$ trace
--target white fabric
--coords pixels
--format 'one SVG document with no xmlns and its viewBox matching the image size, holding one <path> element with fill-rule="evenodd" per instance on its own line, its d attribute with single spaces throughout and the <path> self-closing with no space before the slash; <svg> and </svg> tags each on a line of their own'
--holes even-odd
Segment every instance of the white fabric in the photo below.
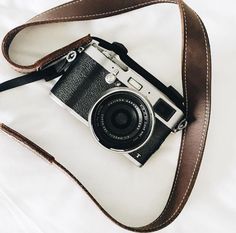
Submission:
<svg viewBox="0 0 236 233">
<path fill-rule="evenodd" d="M 159 150 L 142 169 L 138 168 L 122 156 L 118 156 L 106 151 L 94 142 L 88 129 L 81 123 L 51 100 L 48 95 L 52 84 L 42 81 L 0 94 L 0 121 L 16 129 L 51 153 L 61 162 L 74 173 L 106 209 L 123 223 L 139 226 L 146 224 L 155 219 L 164 207 L 173 181 L 178 154 L 180 134 L 171 135 Z M 213 62 L 213 105 L 211 125 L 206 149 L 200 173 L 192 194 L 184 210 L 175 222 L 162 231 L 168 233 L 174 232 L 191 233 L 211 232 L 218 233 L 226 232 L 231 233 L 236 232 L 236 209 L 235 194 L 236 171 L 235 100 L 235 75 L 236 35 L 235 1 L 231 0 L 222 1 L 214 0 L 186 1 L 200 14 L 208 30 L 212 48 Z M 0 132 L 0 233 L 63 233 L 67 232 L 96 233 L 108 232 L 121 233 L 126 231 L 116 226 L 102 214 L 77 185 L 61 171 L 48 163 L 4 134 Z M 167 84 L 172 84 L 181 92 L 181 44 L 180 21 L 176 6 L 164 5 L 153 6 L 120 16 L 88 22 L 63 24 L 30 29 L 21 34 L 15 42 L 11 52 L 20 64 L 28 64 L 45 54 L 82 36 L 89 33 L 111 41 L 115 40 L 126 44 L 132 57 Z M 24 0 L 1 0 L 0 5 L 0 39 L 12 28 L 23 23 L 31 17 L 66 0 Z M 10 68 L 1 55 L 0 62 L 0 82 L 4 81 L 19 75 Z"/>
</svg>

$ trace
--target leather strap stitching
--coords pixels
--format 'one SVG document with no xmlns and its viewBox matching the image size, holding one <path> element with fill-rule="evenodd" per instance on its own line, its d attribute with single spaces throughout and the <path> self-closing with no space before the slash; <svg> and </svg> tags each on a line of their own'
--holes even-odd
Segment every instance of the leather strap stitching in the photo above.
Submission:
<svg viewBox="0 0 236 233">
<path fill-rule="evenodd" d="M 62 17 L 58 18 L 55 18 L 49 19 L 53 21 L 56 20 L 61 20 L 78 19 L 90 17 L 105 16 L 105 15 L 114 14 L 121 12 L 132 10 L 137 8 L 146 6 L 151 4 L 160 3 L 173 3 L 177 4 L 177 1 L 173 0 L 155 0 L 151 1 L 147 1 L 147 2 L 124 8 L 112 11 L 108 11 L 103 13 L 93 14 L 81 16 Z M 52 9 L 37 16 L 29 21 L 34 20 L 45 14 L 50 13 L 59 9 L 61 9 L 71 5 L 78 4 L 76 3 L 81 2 L 84 0 L 78 1 L 70 2 L 62 6 L 57 7 Z"/>
<path fill-rule="evenodd" d="M 78 4 L 76 3 L 83 2 L 83 0 L 77 0 L 75 1 L 71 1 L 73 2 L 66 3 L 63 5 L 61 5 L 46 11 L 36 16 L 29 20 L 30 21 L 32 21 L 33 19 L 33 21 L 40 17 L 49 13 L 51 13 L 57 10 L 62 9 L 68 6 Z"/>
<path fill-rule="evenodd" d="M 206 103 L 204 118 L 204 123 L 202 131 L 201 142 L 200 140 L 199 150 L 196 162 L 195 161 L 194 169 L 187 187 L 182 199 L 178 206 L 174 212 L 168 219 L 158 226 L 159 229 L 160 228 L 172 220 L 178 212 L 186 198 L 192 183 L 194 177 L 197 170 L 197 166 L 199 162 L 200 156 L 204 147 L 204 142 L 206 135 L 209 116 L 210 111 L 209 110 L 209 56 L 207 39 L 206 35 L 205 30 L 199 17 L 196 12 L 194 12 L 197 17 L 198 20 L 202 30 L 204 36 L 206 55 L 207 66 L 206 77 L 206 88 L 205 105 Z M 176 173 L 175 179 L 171 193 L 165 208 L 162 213 L 158 218 L 159 219 L 165 214 L 168 208 L 169 204 L 172 199 L 179 175 L 180 168 L 182 165 L 182 158 L 185 140 L 186 138 L 186 130 L 184 130 L 183 135 L 181 151 L 181 154 L 179 158 L 179 162 Z M 183 3 L 180 3 L 183 12 L 185 24 L 185 35 L 186 33 L 185 42 L 185 46 L 186 50 L 185 51 L 184 68 L 185 86 L 184 86 L 186 97 L 188 92 L 187 89 L 187 65 L 186 67 L 187 61 L 187 53 L 188 38 L 187 23 L 185 10 L 184 5 Z M 153 230 L 157 228 L 157 227 L 148 227 L 145 229 L 149 230 Z M 186 112 L 188 115 L 188 103 L 186 103 Z"/>
<path fill-rule="evenodd" d="M 181 150 L 178 165 L 174 182 L 171 193 L 166 206 L 161 215 L 152 223 L 146 226 L 147 227 L 134 228 L 126 226 L 120 223 L 110 216 L 96 201 L 92 196 L 92 198 L 98 206 L 109 217 L 115 222 L 119 225 L 126 229 L 134 231 L 141 231 L 143 232 L 155 230 L 162 228 L 162 226 L 172 221 L 178 214 L 181 210 L 181 207 L 186 199 L 188 198 L 188 194 L 191 190 L 191 186 L 193 183 L 198 167 L 204 147 L 208 127 L 210 112 L 210 94 L 209 90 L 210 80 L 210 52 L 208 49 L 209 43 L 208 45 L 207 35 L 203 24 L 201 20 L 198 15 L 194 12 L 200 24 L 204 36 L 206 55 L 206 79 L 205 86 L 206 84 L 205 103 L 204 120 L 203 125 L 201 131 L 201 135 L 199 149 L 196 158 L 194 157 L 195 164 L 189 182 L 180 202 L 176 208 L 165 221 L 158 224 L 158 221 L 168 210 L 169 205 L 172 200 L 180 173 L 184 153 L 187 130 L 184 130 L 183 134 Z M 36 21 L 34 25 L 42 23 L 48 23 L 54 21 L 59 20 L 85 19 L 91 17 L 97 17 L 124 12 L 127 10 L 131 10 L 140 7 L 156 3 L 178 3 L 183 12 L 185 36 L 184 39 L 185 48 L 184 61 L 184 87 L 186 102 L 186 108 L 187 112 L 189 112 L 187 81 L 187 70 L 188 46 L 188 28 L 185 9 L 185 4 L 180 0 L 176 1 L 161 0 L 151 1 L 135 5 L 114 11 L 109 11 L 102 13 L 88 15 L 65 17 L 48 19 L 47 22 L 43 21 Z M 43 15 L 65 7 L 69 5 L 75 4 L 83 1 L 74 1 L 47 11 L 38 16 L 30 20 L 36 19 Z M 12 31 L 13 32 L 20 31 L 22 27 L 19 27 Z M 13 35 L 7 39 L 11 39 L 15 36 Z M 23 25 L 22 30 L 26 26 L 28 25 Z M 75 181 L 77 179 L 74 177 Z M 3 45 L 6 47 L 6 44 Z"/>
</svg>

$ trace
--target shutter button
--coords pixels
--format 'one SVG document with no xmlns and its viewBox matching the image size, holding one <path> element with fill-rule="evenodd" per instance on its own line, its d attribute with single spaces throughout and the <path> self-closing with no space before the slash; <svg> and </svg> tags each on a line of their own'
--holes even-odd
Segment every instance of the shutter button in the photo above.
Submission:
<svg viewBox="0 0 236 233">
<path fill-rule="evenodd" d="M 117 79 L 115 75 L 111 73 L 109 73 L 105 78 L 106 82 L 109 84 L 113 84 L 116 80 Z"/>
</svg>

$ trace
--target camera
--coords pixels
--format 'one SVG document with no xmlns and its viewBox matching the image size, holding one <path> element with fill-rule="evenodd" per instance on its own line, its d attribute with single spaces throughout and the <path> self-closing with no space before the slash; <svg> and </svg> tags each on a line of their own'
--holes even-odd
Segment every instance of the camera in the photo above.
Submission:
<svg viewBox="0 0 236 233">
<path fill-rule="evenodd" d="M 89 127 L 96 141 L 105 148 L 111 151 L 124 154 L 130 160 L 140 167 L 145 164 L 150 157 L 155 153 L 170 133 L 180 130 L 186 126 L 186 122 L 183 109 L 179 107 L 166 95 L 137 71 L 131 67 L 137 67 L 137 70 L 143 70 L 139 65 L 133 66 L 134 62 L 131 58 L 124 62 L 127 54 L 126 48 L 121 44 L 117 43 L 109 44 L 108 42 L 93 40 L 88 46 L 79 48 L 79 50 L 70 52 L 66 57 L 68 62 L 74 63 L 59 80 L 52 89 L 50 94 L 53 99 L 64 108 Z M 177 96 L 176 92 L 172 87 L 172 91 Z"/>
</svg>

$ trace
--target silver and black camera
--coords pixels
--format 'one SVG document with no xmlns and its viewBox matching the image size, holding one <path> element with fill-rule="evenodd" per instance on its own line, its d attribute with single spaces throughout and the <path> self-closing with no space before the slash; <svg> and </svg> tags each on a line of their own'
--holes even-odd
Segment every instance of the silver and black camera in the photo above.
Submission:
<svg viewBox="0 0 236 233">
<path fill-rule="evenodd" d="M 154 82 L 156 82 L 151 75 L 129 57 L 125 47 L 118 43 L 110 44 L 102 40 L 97 39 L 92 41 L 87 47 L 81 48 L 77 51 L 73 51 L 67 56 L 67 60 L 74 63 L 63 76 L 58 81 L 51 91 L 51 95 L 53 99 L 89 127 L 96 141 L 104 147 L 114 152 L 123 154 L 137 165 L 142 166 L 157 150 L 170 133 L 178 131 L 185 127 L 186 122 L 183 109 L 175 103 L 177 98 L 181 102 L 181 97 L 173 87 L 172 89 L 165 87 L 168 93 L 163 93 L 162 88 L 164 86 L 159 80 L 157 84 L 151 82 L 150 76 Z M 160 88 L 156 87 L 160 84 Z"/>
</svg>

